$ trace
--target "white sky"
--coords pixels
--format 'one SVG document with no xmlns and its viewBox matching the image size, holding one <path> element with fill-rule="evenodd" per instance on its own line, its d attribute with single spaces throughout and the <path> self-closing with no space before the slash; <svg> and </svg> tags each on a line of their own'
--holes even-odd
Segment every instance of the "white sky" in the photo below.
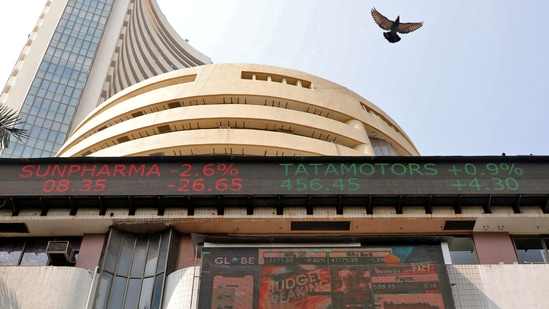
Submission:
<svg viewBox="0 0 549 309">
<path fill-rule="evenodd" d="M 213 59 L 214 63 L 242 62 L 268 64 L 300 70 L 328 79 L 354 91 L 386 111 L 413 140 L 422 155 L 475 155 L 526 154 L 549 155 L 549 123 L 546 119 L 549 113 L 549 36 L 542 25 L 549 10 L 549 0 L 519 0 L 395 0 L 391 1 L 339 0 L 157 0 L 174 28 L 197 49 Z M 0 27 L 4 44 L 0 61 L 0 80 L 6 80 L 43 7 L 45 0 L 0 1 Z M 391 20 L 400 15 L 402 21 L 425 21 L 423 28 L 402 37 L 400 43 L 390 44 L 383 38 L 382 31 L 372 20 L 369 11 L 374 6 Z"/>
</svg>

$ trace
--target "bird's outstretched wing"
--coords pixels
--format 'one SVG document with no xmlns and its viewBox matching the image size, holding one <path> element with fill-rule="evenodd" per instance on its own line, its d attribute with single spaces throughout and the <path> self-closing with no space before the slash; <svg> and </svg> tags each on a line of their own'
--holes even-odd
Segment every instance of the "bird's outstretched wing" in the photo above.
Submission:
<svg viewBox="0 0 549 309">
<path fill-rule="evenodd" d="M 412 32 L 422 27 L 423 23 L 424 22 L 416 22 L 412 23 L 400 23 L 397 30 L 399 33 L 403 33 L 403 34 Z"/>
<path fill-rule="evenodd" d="M 384 16 L 380 13 L 374 8 L 372 8 L 371 13 L 372 16 L 374 20 L 378 25 L 380 27 L 385 30 L 390 30 L 393 24 L 393 22 Z"/>
</svg>

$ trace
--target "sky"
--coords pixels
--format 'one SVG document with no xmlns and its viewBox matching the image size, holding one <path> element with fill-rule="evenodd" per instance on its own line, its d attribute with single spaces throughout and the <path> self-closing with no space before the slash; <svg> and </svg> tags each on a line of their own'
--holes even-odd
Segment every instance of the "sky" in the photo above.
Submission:
<svg viewBox="0 0 549 309">
<path fill-rule="evenodd" d="M 396 0 L 390 1 L 370 0 L 157 0 L 164 13 L 177 32 L 195 48 L 210 57 L 214 63 L 256 63 L 278 66 L 307 72 L 332 81 L 355 92 L 385 111 L 407 133 L 422 155 L 545 155 L 549 155 L 549 44 L 549 35 L 543 27 L 549 7 L 549 0 L 519 0 Z M 0 79 L 6 81 L 27 38 L 33 28 L 46 0 L 0 1 L 0 29 L 4 43 L 0 60 Z M 369 14 L 372 6 L 391 20 L 399 15 L 402 22 L 424 21 L 424 26 L 413 33 L 401 35 L 402 40 L 394 44 L 387 42 Z"/>
</svg>

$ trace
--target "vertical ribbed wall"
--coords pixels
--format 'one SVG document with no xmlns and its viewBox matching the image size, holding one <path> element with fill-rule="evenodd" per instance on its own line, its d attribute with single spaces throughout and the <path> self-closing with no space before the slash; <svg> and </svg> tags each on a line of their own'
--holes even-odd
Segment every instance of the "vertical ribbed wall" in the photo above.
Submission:
<svg viewBox="0 0 549 309">
<path fill-rule="evenodd" d="M 121 90 L 136 83 L 151 77 L 174 70 L 211 63 L 210 59 L 198 52 L 179 36 L 169 24 L 160 10 L 155 0 L 138 0 L 130 3 L 124 21 L 112 60 L 110 70 L 103 88 L 102 101 L 110 97 Z"/>
</svg>

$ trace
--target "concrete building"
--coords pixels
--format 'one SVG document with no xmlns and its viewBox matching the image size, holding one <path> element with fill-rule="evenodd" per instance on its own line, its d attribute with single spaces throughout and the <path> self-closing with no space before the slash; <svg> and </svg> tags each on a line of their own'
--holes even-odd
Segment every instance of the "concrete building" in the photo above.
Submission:
<svg viewBox="0 0 549 309">
<path fill-rule="evenodd" d="M 33 308 L 35 300 L 25 297 L 26 289 L 43 290 L 55 283 L 62 293 L 50 295 L 51 306 L 107 308 L 146 306 L 211 308 L 221 305 L 265 308 L 291 306 L 319 307 L 349 305 L 392 309 L 413 306 L 424 308 L 508 308 L 543 304 L 547 253 L 549 165 L 549 157 L 421 157 L 398 125 L 369 101 L 336 84 L 302 72 L 262 65 L 225 64 L 200 66 L 162 74 L 124 89 L 95 109 L 78 127 L 60 151 L 60 158 L 2 160 L 0 224 L 3 241 L 0 258 L 7 267 L 1 268 L 3 300 L 24 308 Z M 362 287 L 357 295 L 346 299 L 337 291 L 352 280 Z M 26 267 L 30 265 L 50 265 L 54 267 Z M 517 297 L 510 289 L 528 297 Z"/>
<path fill-rule="evenodd" d="M 190 68 L 159 75 L 120 91 L 90 113 L 76 129 L 59 152 L 58 156 L 170 156 L 219 154 L 224 155 L 286 156 L 324 156 L 419 155 L 417 150 L 401 128 L 378 107 L 345 87 L 307 73 L 273 66 L 250 64 L 216 64 Z"/>
<path fill-rule="evenodd" d="M 73 109 L 74 119 L 65 126 L 74 132 L 59 147 L 58 158 L 5 158 L 0 160 L 0 308 L 383 308 L 544 308 L 549 299 L 545 290 L 549 275 L 549 156 L 462 157 L 422 157 L 401 128 L 377 106 L 345 87 L 305 72 L 259 64 L 206 64 L 210 60 L 181 41 L 162 17 L 154 1 L 49 1 L 28 46 L 43 46 L 43 53 L 59 27 L 47 26 L 48 16 L 74 14 L 81 9 L 104 13 L 82 16 L 106 25 L 100 41 L 94 61 Z M 28 100 L 41 61 L 26 46 L 2 96 L 3 100 Z M 35 149 L 44 148 L 46 152 L 22 152 L 20 156 L 48 155 L 56 148 L 32 142 Z M 116 34 L 110 44 L 103 40 L 111 30 Z M 46 70 L 42 82 L 55 77 Z"/>
<path fill-rule="evenodd" d="M 0 97 L 0 104 L 8 106 L 17 111 L 31 137 L 23 142 L 13 141 L 12 147 L 3 151 L 2 157 L 43 157 L 54 156 L 76 125 L 96 106 L 119 91 L 138 82 L 168 71 L 209 63 L 210 59 L 193 48 L 178 35 L 165 19 L 155 0 L 99 0 L 95 1 L 73 0 L 48 0 L 16 63 Z"/>
</svg>

